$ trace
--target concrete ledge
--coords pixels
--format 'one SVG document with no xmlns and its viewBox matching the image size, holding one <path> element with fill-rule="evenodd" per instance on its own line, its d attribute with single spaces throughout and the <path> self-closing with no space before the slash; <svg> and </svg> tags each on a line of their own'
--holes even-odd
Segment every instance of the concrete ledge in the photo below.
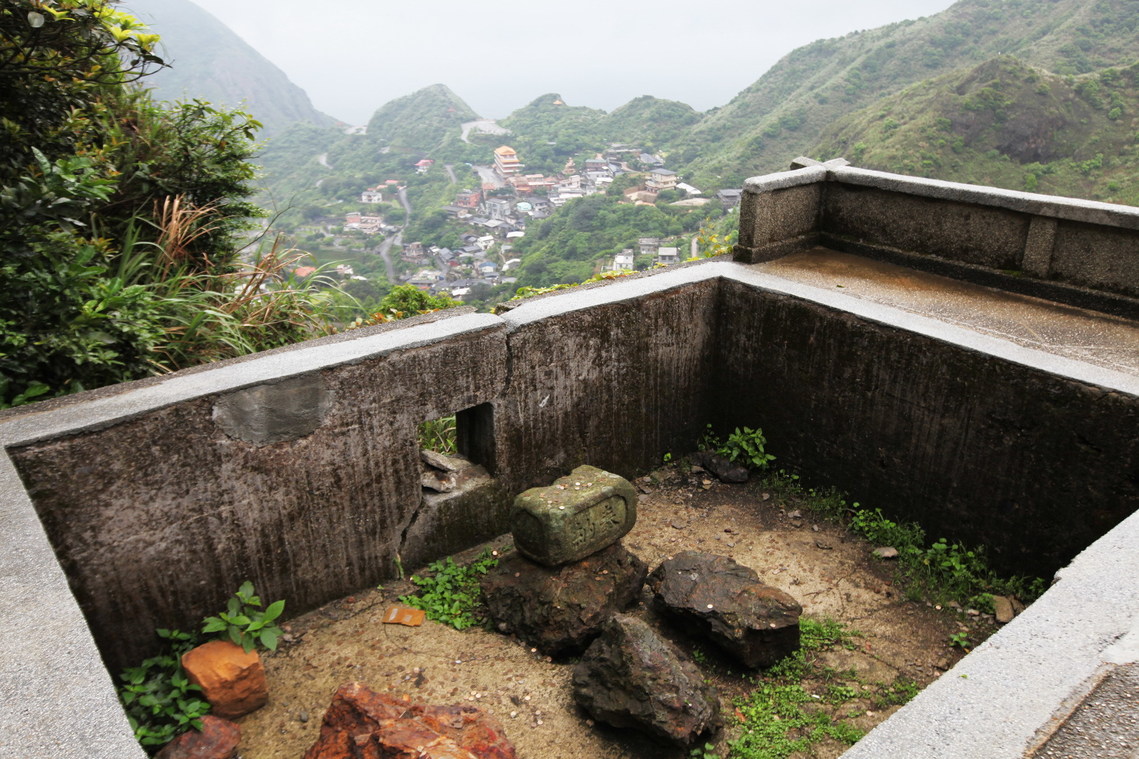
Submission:
<svg viewBox="0 0 1139 759">
<path fill-rule="evenodd" d="M 137 742 L 121 708 L 110 675 L 106 671 L 86 623 L 19 477 L 6 454 L 0 454 L 0 520 L 4 537 L 0 555 L 0 758 L 23 759 L 58 757 L 98 757 L 108 759 L 144 759 L 146 755 Z"/>
<path fill-rule="evenodd" d="M 758 194 L 807 185 L 827 180 L 830 172 L 826 166 L 821 164 L 793 170 L 749 178 L 744 183 L 744 193 Z"/>
<path fill-rule="evenodd" d="M 992 286 L 1131 317 L 1139 313 L 1139 208 L 904 176 L 850 167 L 835 161 L 747 180 L 741 201 L 739 243 L 735 250 L 735 260 L 751 263 L 766 261 L 819 244 L 864 255 L 879 253 L 888 260 Z"/>
<path fill-rule="evenodd" d="M 53 404 L 18 407 L 0 414 L 0 447 L 20 446 L 65 435 L 97 429 L 179 403 L 262 384 L 273 383 L 339 365 L 349 365 L 432 343 L 458 335 L 501 327 L 502 320 L 490 314 L 467 314 L 351 339 L 320 344 L 304 343 L 257 356 L 255 360 L 240 359 L 176 373 L 153 380 L 116 386 L 117 392 L 102 392 L 84 403 L 84 395 L 66 397 Z"/>
<path fill-rule="evenodd" d="M 1038 216 L 1139 230 L 1139 208 L 1094 201 L 1033 193 L 894 174 L 848 166 L 833 168 L 828 172 L 827 181 L 872 188 L 919 197 L 995 207 Z M 765 186 L 758 181 L 756 187 Z"/>
</svg>

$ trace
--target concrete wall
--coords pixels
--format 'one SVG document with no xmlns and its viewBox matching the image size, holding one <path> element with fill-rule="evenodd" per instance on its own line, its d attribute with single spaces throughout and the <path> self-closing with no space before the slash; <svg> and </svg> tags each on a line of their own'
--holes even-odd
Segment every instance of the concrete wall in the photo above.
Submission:
<svg viewBox="0 0 1139 759">
<path fill-rule="evenodd" d="M 137 660 L 154 643 L 154 627 L 188 627 L 221 605 L 243 579 L 251 579 L 264 597 L 286 598 L 294 614 L 393 576 L 397 555 L 408 568 L 506 531 L 506 511 L 515 492 L 550 480 L 587 461 L 630 476 L 657 464 L 665 450 L 682 450 L 695 439 L 714 399 L 709 392 L 715 283 L 689 280 L 672 289 L 655 278 L 649 286 L 636 283 L 527 304 L 502 317 L 471 314 L 326 344 L 318 342 L 140 387 L 121 386 L 119 400 L 149 391 L 153 402 L 128 414 L 73 428 L 67 422 L 83 400 L 68 399 L 52 414 L 62 429 L 7 446 L 112 671 Z M 417 423 L 461 411 L 467 448 L 495 477 L 473 497 L 429 506 L 422 498 Z"/>
<path fill-rule="evenodd" d="M 216 609 L 244 579 L 252 580 L 264 597 L 287 598 L 293 615 L 389 577 L 398 556 L 410 567 L 505 530 L 505 510 L 514 494 L 587 462 L 630 476 L 655 466 L 666 451 L 686 452 L 706 424 L 763 426 L 781 462 L 905 518 L 922 518 L 952 537 L 990 540 L 1006 564 L 1051 571 L 1139 506 L 1139 379 L 1050 357 L 833 292 L 768 277 L 737 263 L 709 262 L 525 302 L 502 317 L 461 312 L 341 337 L 0 413 L 0 494 L 5 520 L 0 565 L 0 730 L 4 757 L 138 756 L 94 644 L 112 671 L 148 652 L 155 626 L 187 626 Z M 469 498 L 427 502 L 421 495 L 416 423 L 459 411 L 463 447 L 491 476 Z M 814 170 L 779 179 L 788 202 L 747 211 L 744 241 L 803 245 L 826 204 Z"/>
<path fill-rule="evenodd" d="M 759 290 L 746 282 L 728 281 L 721 288 L 718 392 L 735 401 L 720 408 L 722 430 L 738 424 L 763 427 L 771 449 L 818 485 L 833 485 L 892 515 L 921 522 L 932 539 L 942 536 L 988 547 L 995 565 L 1007 572 L 1047 576 L 1139 507 L 1139 406 L 1134 395 L 1104 389 L 1093 376 L 1070 376 L 1062 363 L 1042 354 L 1020 361 L 995 340 L 986 345 L 962 333 L 950 342 L 925 319 L 867 309 L 839 310 L 812 300 Z"/>
<path fill-rule="evenodd" d="M 817 244 L 844 251 L 873 256 L 1001 288 L 1134 317 L 1139 315 L 1139 209 L 1128 207 L 896 175 L 848 167 L 841 159 L 824 164 L 799 158 L 797 170 L 748 180 L 741 205 L 741 231 L 735 259 L 747 262 L 763 261 Z"/>
</svg>

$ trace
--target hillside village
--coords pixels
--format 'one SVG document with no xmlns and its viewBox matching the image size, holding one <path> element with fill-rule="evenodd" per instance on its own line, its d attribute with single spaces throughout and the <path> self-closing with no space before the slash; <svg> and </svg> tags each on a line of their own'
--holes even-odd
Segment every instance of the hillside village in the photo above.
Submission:
<svg viewBox="0 0 1139 759">
<path fill-rule="evenodd" d="M 697 188 L 681 181 L 678 173 L 665 167 L 665 159 L 635 146 L 616 144 L 577 165 L 572 157 L 558 174 L 527 173 L 524 161 L 512 147 L 504 144 L 492 150 L 493 164 L 467 166 L 478 188 L 462 187 L 442 210 L 450 221 L 462 227 L 459 247 L 445 247 L 428 240 L 402 240 L 397 263 L 399 284 L 409 284 L 435 295 L 444 294 L 461 301 L 489 287 L 514 284 L 521 259 L 513 254 L 516 244 L 525 236 L 528 224 L 547 218 L 570 201 L 607 192 L 618 177 L 626 176 L 630 186 L 622 192 L 622 203 L 651 206 L 663 200 L 680 207 L 701 207 L 713 202 L 728 210 L 738 204 L 741 190 L 722 190 L 709 199 Z M 698 253 L 691 237 L 681 238 L 640 237 L 635 247 L 626 248 L 602 264 L 605 271 L 624 271 L 675 264 Z M 342 232 L 370 236 L 395 236 L 403 229 L 387 222 L 381 214 L 357 210 L 344 214 Z M 363 206 L 400 203 L 405 186 L 399 179 L 388 179 L 361 192 L 358 201 Z M 425 157 L 411 165 L 419 175 L 445 170 L 454 179 L 456 167 Z M 343 278 L 365 279 L 343 264 L 335 270 Z M 302 275 L 316 271 L 310 267 L 297 270 Z"/>
</svg>

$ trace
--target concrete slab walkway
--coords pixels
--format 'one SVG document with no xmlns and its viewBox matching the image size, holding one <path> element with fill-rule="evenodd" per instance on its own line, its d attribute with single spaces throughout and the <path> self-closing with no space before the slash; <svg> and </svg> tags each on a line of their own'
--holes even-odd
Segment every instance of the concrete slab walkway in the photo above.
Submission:
<svg viewBox="0 0 1139 759">
<path fill-rule="evenodd" d="M 1019 345 L 1109 369 L 1139 376 L 1139 322 L 995 289 L 824 248 L 816 248 L 750 267 L 763 273 L 881 304 L 1013 342 Z"/>
</svg>

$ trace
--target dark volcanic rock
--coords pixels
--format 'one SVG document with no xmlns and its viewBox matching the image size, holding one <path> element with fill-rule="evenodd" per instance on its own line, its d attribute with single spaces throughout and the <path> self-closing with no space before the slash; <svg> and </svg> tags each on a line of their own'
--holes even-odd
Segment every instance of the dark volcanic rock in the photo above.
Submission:
<svg viewBox="0 0 1139 759">
<path fill-rule="evenodd" d="M 742 483 L 747 482 L 749 475 L 747 468 L 733 463 L 727 458 L 711 451 L 699 451 L 691 456 L 692 461 L 709 471 L 724 483 Z"/>
<path fill-rule="evenodd" d="M 699 668 L 671 643 L 659 636 L 647 623 L 628 615 L 616 614 L 607 622 L 600 637 L 590 646 L 573 671 L 574 698 L 594 719 L 617 727 L 637 729 L 659 739 L 683 746 L 690 745 L 700 736 L 718 729 L 721 725 L 719 698 L 713 686 L 706 684 Z"/>
<path fill-rule="evenodd" d="M 645 563 L 617 543 L 576 563 L 554 568 L 542 566 L 516 553 L 506 558 L 480 580 L 490 615 L 500 631 L 515 634 L 548 655 L 559 656 L 578 654 L 599 634 L 602 625 L 613 614 L 626 608 L 638 597 L 648 571 Z"/>
<path fill-rule="evenodd" d="M 338 689 L 324 718 L 318 740 L 305 754 L 304 759 L 500 759 L 515 759 L 516 755 L 497 720 L 481 709 L 472 705 L 432 706 L 413 703 L 408 699 L 374 691 L 360 683 L 348 683 Z"/>
<path fill-rule="evenodd" d="M 782 591 L 762 583 L 755 571 L 727 557 L 688 550 L 664 562 L 650 575 L 649 582 L 657 608 L 692 633 L 708 638 L 725 651 L 749 667 L 769 667 L 799 647 L 799 617 L 803 609 L 796 600 Z"/>
</svg>

